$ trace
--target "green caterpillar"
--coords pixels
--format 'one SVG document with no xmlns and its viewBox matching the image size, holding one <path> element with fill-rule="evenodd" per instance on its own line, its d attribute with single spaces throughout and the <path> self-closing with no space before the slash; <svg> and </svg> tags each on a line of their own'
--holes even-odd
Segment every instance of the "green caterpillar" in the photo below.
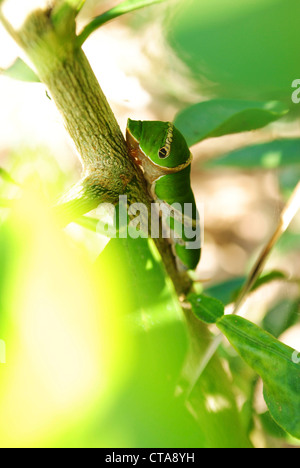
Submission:
<svg viewBox="0 0 300 468">
<path fill-rule="evenodd" d="M 153 199 L 169 209 L 164 210 L 163 221 L 170 229 L 172 246 L 177 259 L 178 266 L 184 269 L 195 269 L 200 259 L 201 250 L 200 241 L 200 226 L 198 213 L 190 182 L 190 175 L 192 155 L 184 138 L 172 123 L 157 121 L 136 121 L 129 119 L 127 125 L 126 138 L 130 153 L 136 163 L 142 167 Z"/>
</svg>

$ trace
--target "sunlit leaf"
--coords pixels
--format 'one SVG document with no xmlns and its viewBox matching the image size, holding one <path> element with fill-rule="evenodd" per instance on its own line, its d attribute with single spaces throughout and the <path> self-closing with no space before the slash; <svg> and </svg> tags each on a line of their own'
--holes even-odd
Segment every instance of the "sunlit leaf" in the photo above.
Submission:
<svg viewBox="0 0 300 468">
<path fill-rule="evenodd" d="M 11 77 L 11 78 L 22 81 L 29 82 L 40 82 L 39 78 L 38 77 L 35 73 L 22 59 L 18 58 L 16 60 L 9 68 L 5 69 L 0 69 L 0 74 Z"/>
<path fill-rule="evenodd" d="M 186 139 L 189 147 L 207 138 L 248 131 L 261 128 L 285 115 L 289 109 L 282 103 L 273 101 L 265 102 L 246 101 L 219 99 L 215 99 L 195 104 L 178 113 L 174 121 L 175 126 L 180 130 Z"/>
<path fill-rule="evenodd" d="M 58 228 L 49 208 L 39 192 L 35 191 L 31 182 L 32 189 L 24 188 L 23 197 L 15 203 L 7 222 L 1 226 L 0 239 L 1 276 L 0 287 L 2 294 L 0 304 L 0 338 L 6 342 L 6 364 L 1 366 L 0 413 L 1 417 L 0 432 L 1 446 L 63 446 L 71 433 L 82 434 L 85 424 L 91 424 L 97 413 L 97 424 L 109 406 L 110 399 L 117 394 L 130 365 L 131 342 L 125 342 L 126 331 L 121 323 L 121 297 L 117 308 L 113 308 L 107 295 L 109 289 L 105 281 L 105 272 L 95 272 L 93 265 L 84 251 L 71 245 L 66 235 Z M 88 446 L 91 441 L 81 436 L 80 445 Z"/>
</svg>

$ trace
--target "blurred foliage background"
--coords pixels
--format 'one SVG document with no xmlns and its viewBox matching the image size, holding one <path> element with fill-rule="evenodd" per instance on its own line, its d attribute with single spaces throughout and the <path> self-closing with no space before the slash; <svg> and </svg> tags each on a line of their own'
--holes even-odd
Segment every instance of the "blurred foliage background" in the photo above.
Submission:
<svg viewBox="0 0 300 468">
<path fill-rule="evenodd" d="M 80 165 L 54 105 L 42 84 L 24 83 L 0 75 L 0 164 L 23 188 L 2 179 L 0 186 L 0 274 L 1 338 L 6 344 L 6 364 L 1 364 L 0 442 L 2 446 L 209 447 L 233 446 L 284 447 L 298 444 L 270 420 L 261 393 L 260 382 L 226 344 L 220 353 L 226 370 L 213 361 L 195 391 L 193 411 L 186 411 L 172 395 L 172 389 L 184 361 L 188 341 L 180 310 L 154 251 L 141 241 L 138 249 L 107 239 L 72 222 L 62 233 L 47 209 L 80 176 Z M 295 0 L 249 0 L 238 3 L 231 0 L 183 0 L 154 6 L 123 16 L 101 28 L 88 39 L 83 48 L 123 131 L 128 117 L 141 120 L 173 120 L 178 112 L 191 104 L 212 98 L 281 100 L 291 109 L 288 116 L 260 130 L 205 140 L 193 147 L 192 186 L 198 203 L 204 213 L 204 242 L 201 261 L 196 272 L 206 291 L 228 303 L 275 227 L 282 207 L 299 180 L 300 169 L 299 146 L 300 142 L 299 107 L 291 102 L 293 80 L 300 78 L 298 52 L 300 4 Z M 282 270 L 286 277 L 264 286 L 251 295 L 242 313 L 294 348 L 300 349 L 299 294 L 300 268 L 300 218 L 299 214 L 273 251 L 265 270 Z M 120 3 L 108 0 L 87 0 L 78 20 L 79 30 L 91 18 Z M 5 68 L 21 53 L 2 27 L 0 33 L 0 67 Z"/>
</svg>

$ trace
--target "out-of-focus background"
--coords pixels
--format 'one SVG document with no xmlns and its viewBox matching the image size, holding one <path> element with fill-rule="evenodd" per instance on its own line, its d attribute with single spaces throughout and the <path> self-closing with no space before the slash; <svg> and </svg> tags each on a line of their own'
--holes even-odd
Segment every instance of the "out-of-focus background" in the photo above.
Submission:
<svg viewBox="0 0 300 468">
<path fill-rule="evenodd" d="M 293 80 L 300 78 L 298 55 L 300 4 L 295 0 L 249 0 L 238 3 L 232 0 L 185 0 L 156 5 L 121 17 L 106 25 L 92 35 L 84 45 L 84 50 L 123 131 L 128 117 L 141 120 L 173 120 L 176 114 L 190 104 L 216 97 L 257 100 L 283 100 L 291 109 L 291 116 L 260 130 L 206 140 L 193 147 L 192 184 L 198 205 L 204 208 L 204 241 L 201 261 L 197 270 L 197 277 L 208 287 L 246 275 L 276 226 L 281 211 L 300 175 L 300 155 L 294 164 L 280 165 L 272 164 L 272 151 L 266 146 L 265 163 L 247 162 L 242 153 L 235 164 L 218 162 L 221 156 L 251 145 L 257 145 L 287 138 L 295 140 L 300 137 L 299 108 L 291 100 Z M 20 82 L 0 75 L 0 164 L 20 183 L 38 176 L 40 187 L 46 199 L 53 202 L 74 182 L 79 179 L 81 169 L 72 143 L 63 127 L 60 116 L 42 84 Z M 244 312 L 250 320 L 258 320 L 281 303 L 285 308 L 295 307 L 299 315 L 300 242 L 300 214 L 271 253 L 266 270 L 280 270 L 287 273 L 288 281 L 275 281 L 252 295 L 245 307 Z M 89 257 L 95 260 L 106 241 L 72 223 L 65 231 L 75 244 L 84 245 Z M 108 0 L 87 0 L 78 20 L 78 30 L 91 18 L 120 3 Z M 0 69 L 9 66 L 20 53 L 19 49 L 0 25 Z M 287 330 L 280 338 L 291 346 L 300 349 L 300 322 Z M 18 193 L 18 188 L 5 186 L 1 191 L 1 198 L 14 198 Z M 0 215 L 4 220 L 8 213 L 3 209 Z M 265 441 L 257 440 L 257 445 L 264 446 Z M 258 405 L 265 405 L 258 397 Z"/>
</svg>

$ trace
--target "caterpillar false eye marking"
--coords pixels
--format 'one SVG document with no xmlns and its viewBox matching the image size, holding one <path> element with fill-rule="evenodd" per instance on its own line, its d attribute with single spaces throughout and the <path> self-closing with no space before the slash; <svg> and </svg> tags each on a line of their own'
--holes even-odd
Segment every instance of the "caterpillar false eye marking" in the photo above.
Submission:
<svg viewBox="0 0 300 468">
<path fill-rule="evenodd" d="M 158 154 L 160 159 L 164 159 L 169 156 L 170 153 L 169 153 L 165 147 L 164 147 L 160 149 Z"/>
<path fill-rule="evenodd" d="M 163 211 L 163 223 L 171 229 L 170 241 L 177 259 L 178 268 L 189 269 L 195 269 L 199 261 L 201 252 L 200 239 L 200 226 L 198 213 L 190 182 L 190 175 L 192 155 L 184 138 L 172 123 L 156 121 L 136 121 L 129 119 L 127 124 L 126 139 L 129 150 L 134 158 L 142 167 L 153 199 L 159 204 L 164 203 L 169 209 Z M 186 203 L 189 207 L 189 213 L 186 215 Z M 174 204 L 180 209 L 172 209 Z"/>
<path fill-rule="evenodd" d="M 167 132 L 166 139 L 164 146 L 161 148 L 160 149 L 158 153 L 160 159 L 164 159 L 170 156 L 171 150 L 171 146 L 173 139 L 173 131 L 174 127 L 173 124 L 169 123 L 168 124 L 168 128 Z"/>
</svg>

